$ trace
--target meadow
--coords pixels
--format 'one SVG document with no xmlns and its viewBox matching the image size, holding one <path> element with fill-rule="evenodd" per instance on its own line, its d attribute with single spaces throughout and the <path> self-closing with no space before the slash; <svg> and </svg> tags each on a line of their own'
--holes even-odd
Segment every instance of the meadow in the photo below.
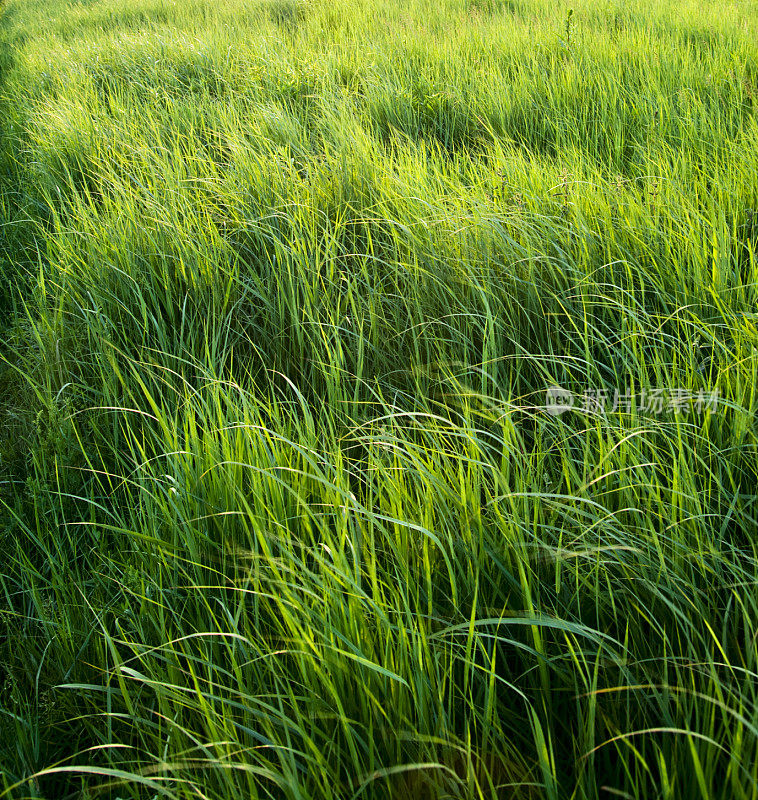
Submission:
<svg viewBox="0 0 758 800">
<path fill-rule="evenodd" d="M 758 799 L 758 118 L 758 0 L 586 0 L 3 0 L 0 17 L 0 798 L 376 800 Z M 546 404 L 551 386 L 571 395 L 570 410 Z"/>
</svg>

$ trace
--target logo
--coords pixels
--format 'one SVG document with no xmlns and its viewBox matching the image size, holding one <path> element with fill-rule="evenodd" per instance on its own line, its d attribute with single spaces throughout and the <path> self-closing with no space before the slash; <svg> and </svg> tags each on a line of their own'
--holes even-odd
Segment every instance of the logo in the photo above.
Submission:
<svg viewBox="0 0 758 800">
<path fill-rule="evenodd" d="M 548 414 L 552 416 L 558 416 L 572 409 L 574 405 L 575 399 L 572 392 L 554 384 L 547 389 L 545 401 L 545 407 Z"/>
</svg>

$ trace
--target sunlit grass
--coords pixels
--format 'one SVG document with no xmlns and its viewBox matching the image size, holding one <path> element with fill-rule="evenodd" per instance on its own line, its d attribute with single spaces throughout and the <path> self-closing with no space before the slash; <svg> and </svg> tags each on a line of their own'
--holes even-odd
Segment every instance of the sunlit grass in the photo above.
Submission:
<svg viewBox="0 0 758 800">
<path fill-rule="evenodd" d="M 524 798 L 758 798 L 756 391 L 758 364 L 758 3 L 555 3 L 532 0 L 462 0 L 328 4 L 320 0 L 84 2 L 7 0 L 0 16 L 0 392 L 0 796 L 16 798 Z M 632 405 L 546 414 L 546 389 L 631 393 Z M 700 409 L 645 411 L 639 398 L 656 389 L 709 399 Z"/>
</svg>

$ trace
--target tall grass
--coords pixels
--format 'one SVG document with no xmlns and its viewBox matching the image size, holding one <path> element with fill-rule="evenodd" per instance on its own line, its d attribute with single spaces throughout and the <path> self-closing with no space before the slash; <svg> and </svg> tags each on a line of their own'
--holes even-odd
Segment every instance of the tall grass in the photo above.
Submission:
<svg viewBox="0 0 758 800">
<path fill-rule="evenodd" d="M 0 771 L 0 798 L 226 798 L 758 798 L 758 600 L 756 412 L 758 273 L 758 3 L 588 1 L 570 6 L 537 0 L 408 1 L 212 0 L 6 0 L 0 19 L 0 266 L 3 272 L 0 386 Z M 633 394 L 633 404 L 546 414 L 545 391 L 556 383 L 580 396 L 589 389 Z M 656 388 L 717 399 L 704 409 L 645 411 L 638 399 Z"/>
</svg>

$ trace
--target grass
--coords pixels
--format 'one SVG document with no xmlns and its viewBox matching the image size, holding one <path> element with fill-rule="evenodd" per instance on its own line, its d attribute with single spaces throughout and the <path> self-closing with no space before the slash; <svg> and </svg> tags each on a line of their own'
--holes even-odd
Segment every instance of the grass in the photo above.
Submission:
<svg viewBox="0 0 758 800">
<path fill-rule="evenodd" d="M 758 798 L 758 611 L 756 378 L 758 371 L 758 3 L 587 0 L 572 7 L 543 0 L 347 0 L 338 6 L 318 0 L 5 0 L 0 19 L 0 516 L 0 798 L 281 798 L 294 799 L 451 798 Z M 558 415 L 545 412 L 547 388 L 631 396 Z M 639 400 L 657 389 L 708 401 L 649 409 Z"/>
</svg>

